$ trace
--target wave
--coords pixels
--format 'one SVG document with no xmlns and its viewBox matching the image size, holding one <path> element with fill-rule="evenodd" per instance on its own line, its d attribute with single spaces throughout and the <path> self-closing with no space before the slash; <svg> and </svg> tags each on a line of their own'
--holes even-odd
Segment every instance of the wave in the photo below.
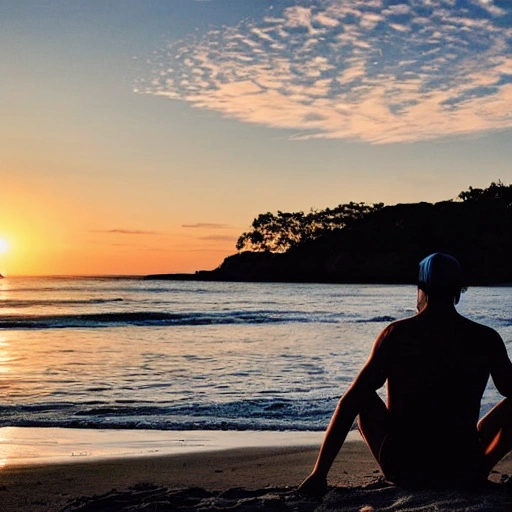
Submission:
<svg viewBox="0 0 512 512">
<path fill-rule="evenodd" d="M 392 322 L 396 320 L 396 318 L 391 316 L 383 315 L 385 316 L 379 316 L 366 319 L 362 319 L 354 320 L 354 323 L 361 323 L 388 322 Z"/>
<path fill-rule="evenodd" d="M 0 405 L 0 427 L 51 427 L 108 429 L 191 430 L 224 430 L 307 431 L 324 431 L 340 396 L 326 396 L 313 399 L 307 396 L 300 399 L 280 398 L 267 398 L 244 399 L 223 403 L 186 401 L 188 403 L 164 404 L 121 400 L 114 402 L 91 401 L 78 403 L 66 402 L 50 402 L 28 405 Z M 495 405 L 487 401 L 482 404 L 480 418 Z"/>
<path fill-rule="evenodd" d="M 157 312 L 148 312 L 112 312 L 98 313 L 30 316 L 14 315 L 7 315 L 0 317 L 0 329 L 45 329 L 68 328 L 92 328 L 130 326 L 186 326 L 234 324 L 256 324 L 297 322 L 302 323 L 316 322 L 325 323 L 338 323 L 334 318 L 303 313 L 271 311 L 248 311 L 175 313 Z"/>
<path fill-rule="evenodd" d="M 114 303 L 123 301 L 123 298 L 113 298 L 109 299 L 93 298 L 88 299 L 31 299 L 25 300 L 7 299 L 0 301 L 0 306 L 6 308 L 26 308 L 36 306 L 55 306 L 78 305 L 76 306 L 85 305 L 92 305 Z"/>
<path fill-rule="evenodd" d="M 388 316 L 381 316 L 359 319 L 346 319 L 342 313 L 336 314 L 324 312 L 284 311 L 272 310 L 260 310 L 257 311 L 199 312 L 191 312 L 175 313 L 148 311 L 134 312 L 114 312 L 52 315 L 6 315 L 0 316 L 0 329 L 51 329 L 74 328 L 96 328 L 133 326 L 152 327 L 251 324 L 292 323 L 338 323 L 342 321 L 354 323 L 378 323 L 395 321 L 396 317 Z M 92 299 L 86 304 L 97 304 L 109 302 L 120 302 L 124 299 Z"/>
<path fill-rule="evenodd" d="M 0 406 L 0 426 L 88 428 L 104 429 L 108 428 L 127 429 L 189 430 L 294 430 L 298 431 L 324 430 L 334 408 L 337 397 L 312 401 L 285 399 L 259 399 L 241 400 L 225 403 L 195 403 L 170 405 L 146 404 L 127 404 L 96 402 L 78 404 L 74 403 L 49 403 L 32 405 Z"/>
</svg>

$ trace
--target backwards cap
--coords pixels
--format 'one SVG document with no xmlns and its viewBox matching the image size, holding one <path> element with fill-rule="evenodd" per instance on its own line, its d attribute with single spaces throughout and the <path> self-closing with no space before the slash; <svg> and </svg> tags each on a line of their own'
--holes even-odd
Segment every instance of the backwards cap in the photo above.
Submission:
<svg viewBox="0 0 512 512">
<path fill-rule="evenodd" d="M 424 289 L 426 292 L 451 288 L 463 288 L 463 280 L 462 271 L 458 261 L 453 257 L 447 254 L 437 252 L 428 256 L 421 261 L 419 265 L 419 272 L 418 283 L 420 288 Z"/>
</svg>

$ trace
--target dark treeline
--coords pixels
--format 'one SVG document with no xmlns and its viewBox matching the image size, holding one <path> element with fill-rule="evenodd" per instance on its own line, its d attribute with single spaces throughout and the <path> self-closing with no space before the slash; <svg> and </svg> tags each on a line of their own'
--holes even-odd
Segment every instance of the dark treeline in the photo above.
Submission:
<svg viewBox="0 0 512 512">
<path fill-rule="evenodd" d="M 239 238 L 236 245 L 237 250 L 242 251 L 248 250 L 256 252 L 268 251 L 273 252 L 285 252 L 292 248 L 297 247 L 308 241 L 318 238 L 332 231 L 349 227 L 353 222 L 385 207 L 383 203 L 375 204 L 357 203 L 351 202 L 347 204 L 341 204 L 334 209 L 327 208 L 323 210 L 312 210 L 306 214 L 302 211 L 289 213 L 278 211 L 276 216 L 270 212 L 258 215 L 253 221 L 251 230 L 242 234 Z"/>
<path fill-rule="evenodd" d="M 458 258 L 464 268 L 469 284 L 491 284 L 512 283 L 512 187 L 497 181 L 485 189 L 471 188 L 460 193 L 457 198 L 432 204 L 426 202 L 388 206 L 381 204 L 352 203 L 325 210 L 292 213 L 262 214 L 255 219 L 250 230 L 239 238 L 237 248 L 242 252 L 226 258 L 218 268 L 212 271 L 200 271 L 188 278 L 207 280 L 358 283 L 415 283 L 419 259 L 434 251 L 448 252 Z"/>
</svg>

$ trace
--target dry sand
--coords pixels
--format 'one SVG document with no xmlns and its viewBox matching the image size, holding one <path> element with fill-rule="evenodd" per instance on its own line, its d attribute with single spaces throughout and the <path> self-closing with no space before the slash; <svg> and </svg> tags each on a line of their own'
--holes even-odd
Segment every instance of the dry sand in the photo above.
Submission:
<svg viewBox="0 0 512 512">
<path fill-rule="evenodd" d="M 361 440 L 351 440 L 345 444 L 330 473 L 331 491 L 320 501 L 304 498 L 296 493 L 296 487 L 309 473 L 316 458 L 319 446 L 254 447 L 159 456 L 125 457 L 53 464 L 5 465 L 0 471 L 0 510 L 8 512 L 107 511 L 198 511 L 227 510 L 239 512 L 252 510 L 311 511 L 326 512 L 335 510 L 369 512 L 378 510 L 423 512 L 432 511 L 461 511 L 472 512 L 512 510 L 512 498 L 505 490 L 505 486 L 494 484 L 484 491 L 472 492 L 421 492 L 399 489 L 381 481 L 378 467 Z M 512 473 L 512 456 L 508 455 L 491 476 L 491 481 L 500 482 Z"/>
</svg>

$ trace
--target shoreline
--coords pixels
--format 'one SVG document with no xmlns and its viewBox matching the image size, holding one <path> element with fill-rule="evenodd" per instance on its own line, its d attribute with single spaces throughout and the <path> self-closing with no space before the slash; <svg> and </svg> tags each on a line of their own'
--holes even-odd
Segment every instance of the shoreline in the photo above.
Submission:
<svg viewBox="0 0 512 512">
<path fill-rule="evenodd" d="M 324 435 L 322 431 L 248 431 L 187 430 L 105 429 L 89 429 L 54 427 L 0 427 L 0 469 L 10 467 L 89 462 L 96 462 L 117 459 L 183 455 L 240 449 L 265 449 L 289 447 L 319 447 Z M 357 431 L 351 431 L 348 437 L 349 441 L 362 440 Z"/>
</svg>

